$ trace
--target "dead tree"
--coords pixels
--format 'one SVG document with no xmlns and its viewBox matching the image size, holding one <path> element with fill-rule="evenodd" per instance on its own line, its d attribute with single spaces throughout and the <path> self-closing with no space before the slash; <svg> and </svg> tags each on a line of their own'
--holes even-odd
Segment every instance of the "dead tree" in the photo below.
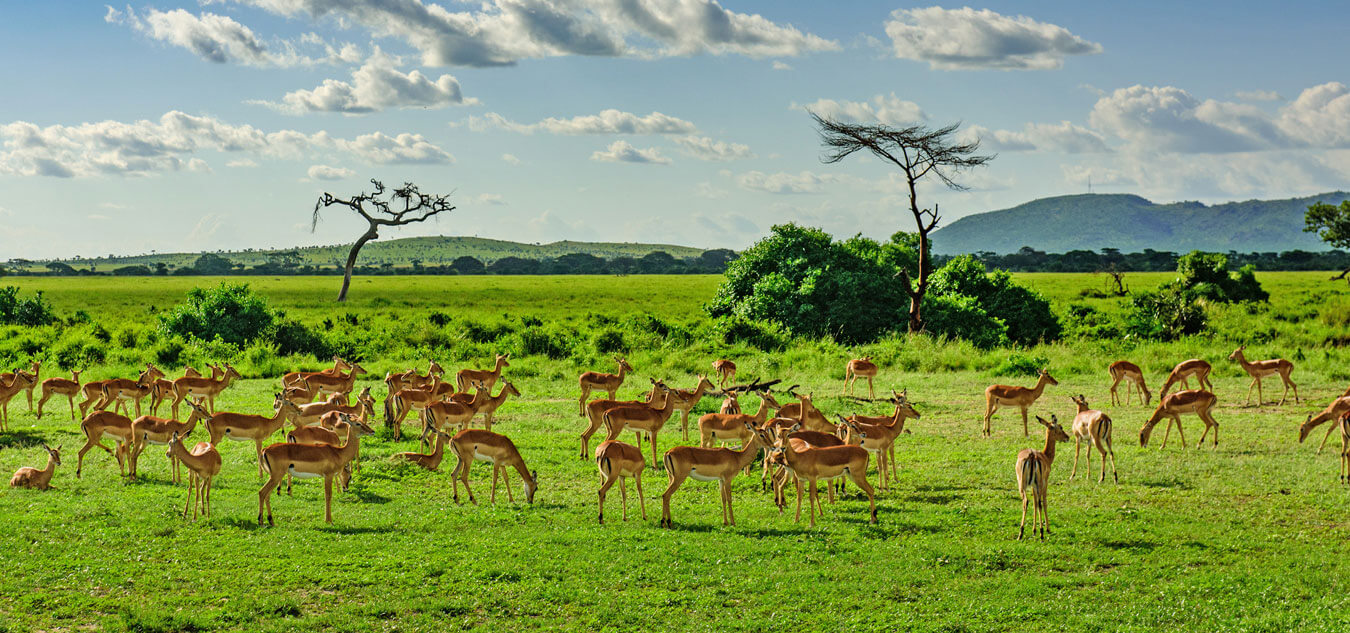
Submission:
<svg viewBox="0 0 1350 633">
<path fill-rule="evenodd" d="M 917 332 L 922 330 L 921 306 L 932 270 L 928 237 L 940 220 L 936 204 L 930 209 L 919 208 L 917 192 L 917 183 L 930 174 L 951 189 L 959 191 L 968 189 L 952 179 L 961 171 L 986 164 L 993 159 L 994 155 L 976 155 L 980 142 L 958 143 L 951 138 L 959 128 L 959 122 L 934 130 L 922 125 L 898 128 L 882 124 L 855 124 L 842 122 L 810 112 L 819 129 L 822 143 L 828 150 L 821 160 L 828 164 L 837 163 L 855 152 L 865 150 L 900 169 L 907 183 L 909 206 L 918 234 L 918 262 L 917 279 L 910 279 L 908 272 L 901 268 L 898 274 L 911 301 L 908 314 L 909 331 Z"/>
<path fill-rule="evenodd" d="M 443 195 L 422 194 L 416 185 L 409 182 L 394 190 L 386 197 L 386 189 L 381 181 L 373 179 L 374 193 L 363 192 L 345 201 L 326 192 L 319 198 L 313 211 L 311 231 L 315 230 L 323 209 L 334 204 L 347 207 L 368 221 L 368 228 L 353 245 L 346 260 L 343 283 L 337 301 L 345 302 L 358 253 L 366 243 L 379 237 L 378 231 L 381 226 L 401 226 L 425 221 L 443 212 L 452 211 L 456 208 L 449 203 L 449 194 Z"/>
</svg>

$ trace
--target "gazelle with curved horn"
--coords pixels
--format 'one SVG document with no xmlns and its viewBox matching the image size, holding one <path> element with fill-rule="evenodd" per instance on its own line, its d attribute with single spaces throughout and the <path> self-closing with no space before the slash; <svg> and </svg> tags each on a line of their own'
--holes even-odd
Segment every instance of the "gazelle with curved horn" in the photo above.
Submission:
<svg viewBox="0 0 1350 633">
<path fill-rule="evenodd" d="M 151 395 L 156 380 L 164 377 L 164 373 L 152 364 L 147 363 L 145 370 L 141 372 L 136 380 L 126 379 L 111 379 L 97 382 L 100 396 L 93 408 L 102 410 L 112 405 L 115 412 L 119 409 L 130 416 L 130 410 L 125 401 L 129 400 L 134 402 L 137 416 L 141 415 L 141 403 L 144 398 Z"/>
<path fill-rule="evenodd" d="M 458 461 L 451 475 L 454 501 L 459 504 L 458 483 L 462 481 L 471 502 L 476 505 L 476 500 L 469 485 L 470 467 L 474 461 L 489 462 L 493 468 L 493 480 L 490 500 L 495 506 L 495 494 L 499 473 L 507 490 L 509 502 L 514 502 L 510 488 L 508 468 L 514 468 L 520 476 L 528 503 L 532 504 L 538 485 L 538 471 L 530 471 L 513 442 L 506 436 L 489 431 L 477 429 L 466 429 L 455 434 L 451 440 L 451 448 Z"/>
<path fill-rule="evenodd" d="M 866 378 L 869 386 L 869 397 L 875 398 L 873 382 L 879 371 L 878 365 L 871 361 L 871 356 L 865 356 L 850 360 L 846 365 L 846 376 L 842 393 L 850 394 L 858 378 Z"/>
<path fill-rule="evenodd" d="M 829 422 L 828 418 L 814 405 L 813 394 L 796 394 L 791 387 L 788 392 L 800 400 L 795 403 L 788 403 L 779 408 L 777 418 L 788 418 L 800 421 L 805 429 L 826 433 L 832 433 L 837 430 L 835 425 Z"/>
<path fill-rule="evenodd" d="M 1277 406 L 1284 404 L 1290 388 L 1293 387 L 1296 403 L 1300 402 L 1296 386 L 1289 377 L 1294 367 L 1292 362 L 1282 358 L 1263 360 L 1252 362 L 1247 361 L 1244 354 L 1245 345 L 1239 347 L 1230 354 L 1228 359 L 1237 361 L 1244 371 L 1248 373 L 1252 379 L 1247 396 L 1246 406 L 1250 404 L 1251 388 L 1256 387 L 1258 398 L 1257 407 L 1263 403 L 1262 380 L 1265 376 L 1278 375 L 1284 386 L 1284 392 Z"/>
<path fill-rule="evenodd" d="M 169 438 L 166 454 L 171 460 L 184 464 L 188 468 L 190 489 L 184 510 L 184 518 L 191 507 L 194 522 L 200 509 L 201 516 L 210 516 L 210 495 L 214 478 L 221 471 L 222 461 L 220 454 L 212 444 L 205 442 L 199 442 L 190 450 L 184 447 L 180 436 L 175 432 Z"/>
<path fill-rule="evenodd" d="M 785 442 L 794 449 L 800 452 L 812 448 L 822 448 L 847 445 L 845 440 L 834 434 L 803 429 L 800 422 L 790 420 L 791 424 L 780 430 L 775 440 L 774 430 L 766 429 L 766 440 L 771 441 L 769 447 Z M 789 481 L 795 481 L 795 477 L 786 467 L 786 463 L 782 453 L 770 451 L 769 455 L 763 460 L 764 466 L 761 478 L 762 488 L 765 484 L 766 478 L 774 493 L 775 504 L 781 512 L 786 508 L 785 488 Z M 834 496 L 834 481 L 827 482 L 828 501 L 833 505 L 835 501 Z M 838 478 L 842 486 L 843 475 Z"/>
<path fill-rule="evenodd" d="M 521 392 L 508 380 L 504 380 L 502 388 L 497 395 L 493 396 L 488 395 L 480 398 L 477 394 L 470 396 L 466 394 L 454 394 L 451 399 L 456 402 L 472 406 L 477 413 L 483 416 L 485 430 L 491 431 L 496 410 L 507 400 L 509 396 L 521 397 Z"/>
<path fill-rule="evenodd" d="M 1203 359 L 1190 359 L 1177 364 L 1169 374 L 1159 392 L 1160 399 L 1166 396 L 1172 386 L 1179 384 L 1189 391 L 1189 379 L 1193 376 L 1198 380 L 1200 390 L 1213 391 L 1213 387 L 1209 380 L 1209 375 L 1212 370 L 1211 364 Z"/>
<path fill-rule="evenodd" d="M 1307 419 L 1300 427 L 1299 442 L 1302 443 L 1313 429 L 1328 421 L 1335 421 L 1341 416 L 1350 411 L 1350 394 L 1333 400 L 1323 411 L 1315 415 L 1309 415 Z M 1338 427 L 1334 423 L 1328 430 L 1317 450 L 1317 454 L 1320 454 L 1332 433 Z"/>
<path fill-rule="evenodd" d="M 884 454 L 878 454 L 878 469 L 890 469 L 890 478 L 899 479 L 894 452 L 894 440 L 901 434 L 910 432 L 903 426 L 908 418 L 920 419 L 921 415 L 908 400 L 907 389 L 903 392 L 892 391 L 892 401 L 895 405 L 895 410 L 891 416 L 866 416 L 856 415 L 845 418 L 861 429 L 866 430 L 871 427 L 865 442 L 857 432 L 850 428 L 850 433 L 846 439 L 847 443 L 854 443 L 862 445 L 870 450 L 872 446 L 885 445 Z M 879 486 L 884 489 L 889 487 L 889 479 L 883 470 Z M 859 435 L 858 440 L 853 439 L 855 434 Z"/>
<path fill-rule="evenodd" d="M 72 378 L 56 377 L 48 378 L 42 382 L 41 398 L 38 400 L 36 418 L 41 419 L 43 406 L 52 396 L 61 395 L 68 397 L 72 421 L 76 419 L 74 399 L 79 395 L 81 389 L 80 378 L 81 370 L 72 370 Z"/>
<path fill-rule="evenodd" d="M 681 412 L 681 424 L 682 436 L 685 441 L 689 440 L 688 425 L 688 416 L 693 407 L 697 405 L 706 392 L 716 388 L 705 375 L 698 375 L 699 381 L 693 390 L 670 389 L 670 394 L 675 400 L 675 408 Z"/>
<path fill-rule="evenodd" d="M 669 389 L 662 381 L 651 378 L 652 387 L 645 401 L 632 400 L 628 401 L 622 401 L 611 399 L 601 399 L 589 402 L 585 405 L 586 416 L 588 420 L 588 427 L 581 433 L 581 459 L 589 459 L 589 440 L 593 435 L 603 424 L 603 417 L 606 411 L 618 406 L 633 405 L 642 405 L 651 408 L 657 407 L 658 397 L 663 399 L 659 401 L 663 403 Z"/>
<path fill-rule="evenodd" d="M 432 384 L 424 388 L 405 387 L 395 392 L 390 392 L 386 400 L 386 413 L 392 413 L 393 417 L 387 419 L 386 425 L 393 428 L 395 440 L 402 440 L 401 425 L 411 411 L 417 410 L 424 429 L 428 426 L 426 408 L 441 399 L 436 395 L 438 389 L 441 384 L 439 374 L 434 379 Z"/>
<path fill-rule="evenodd" d="M 608 400 L 616 400 L 618 390 L 622 385 L 628 372 L 635 371 L 625 358 L 616 356 L 614 360 L 618 365 L 619 370 L 616 374 L 588 371 L 581 374 L 578 379 L 581 392 L 579 400 L 579 415 L 585 416 L 587 400 L 592 390 L 608 392 Z M 583 450 L 583 460 L 588 457 Z"/>
<path fill-rule="evenodd" d="M 1108 370 L 1113 381 L 1109 389 L 1113 405 L 1122 404 L 1117 391 L 1117 387 L 1122 381 L 1126 381 L 1127 389 L 1125 403 L 1128 404 L 1132 394 L 1132 387 L 1137 387 L 1142 404 L 1147 406 L 1151 400 L 1151 394 L 1148 389 L 1141 368 L 1137 365 L 1128 361 L 1122 360 L 1111 363 Z"/>
<path fill-rule="evenodd" d="M 1212 429 L 1214 433 L 1213 442 L 1214 448 L 1217 449 L 1218 422 L 1214 419 L 1210 411 L 1218 400 L 1212 392 L 1200 390 L 1183 390 L 1161 398 L 1158 407 L 1142 428 L 1140 434 L 1140 446 L 1146 448 L 1152 430 L 1161 419 L 1168 418 L 1168 423 L 1161 448 L 1164 448 L 1174 422 L 1177 428 L 1184 448 L 1185 440 L 1180 417 L 1184 413 L 1195 413 L 1206 425 L 1205 430 L 1196 446 L 1197 450 L 1201 447 L 1205 437 Z"/>
<path fill-rule="evenodd" d="M 735 525 L 734 512 L 732 505 L 732 481 L 736 475 L 749 467 L 758 455 L 761 448 L 766 445 L 766 438 L 763 432 L 751 426 L 749 422 L 743 422 L 748 431 L 752 433 L 750 440 L 739 450 L 682 446 L 673 447 L 664 454 L 663 461 L 668 478 L 668 485 L 662 496 L 662 512 L 661 527 L 674 527 L 670 506 L 670 499 L 688 477 L 700 481 L 719 481 L 724 526 Z"/>
<path fill-rule="evenodd" d="M 344 445 L 276 443 L 266 448 L 260 454 L 263 469 L 271 475 L 259 492 L 259 505 L 258 524 L 262 525 L 265 511 L 268 525 L 274 524 L 271 506 L 271 494 L 279 485 L 283 477 L 289 474 L 301 478 L 323 478 L 325 487 L 325 523 L 332 523 L 331 505 L 333 480 L 340 475 L 359 452 L 361 436 L 375 433 L 367 424 L 345 415 L 344 420 L 348 425 Z"/>
<path fill-rule="evenodd" d="M 615 440 L 603 442 L 598 446 L 595 455 L 596 464 L 602 479 L 602 484 L 598 492 L 599 513 L 598 518 L 600 524 L 604 524 L 604 503 L 606 494 L 615 483 L 619 485 L 621 492 L 623 521 L 627 521 L 627 512 L 626 479 L 630 477 L 635 480 L 642 518 L 646 519 L 644 495 L 641 482 L 641 475 L 646 466 L 645 459 L 638 447 Z"/>
<path fill-rule="evenodd" d="M 1071 426 L 1075 444 L 1075 456 L 1074 463 L 1069 480 L 1075 479 L 1082 442 L 1088 442 L 1087 459 L 1087 468 L 1089 473 L 1091 468 L 1091 456 L 1094 449 L 1100 454 L 1101 470 L 1098 483 L 1104 482 L 1106 460 L 1109 455 L 1115 483 L 1119 484 L 1112 444 L 1113 421 L 1104 412 L 1090 408 L 1083 394 L 1070 397 L 1078 409 Z"/>
<path fill-rule="evenodd" d="M 509 361 L 510 353 L 496 355 L 494 368 L 490 370 L 464 369 L 457 372 L 455 376 L 455 384 L 460 392 L 467 392 L 475 382 L 482 384 L 485 388 L 490 390 L 501 376 L 503 369 L 510 366 Z"/>
<path fill-rule="evenodd" d="M 8 485 L 13 488 L 29 488 L 41 490 L 50 490 L 50 482 L 54 474 L 55 467 L 61 464 L 60 457 L 61 446 L 59 445 L 54 449 L 43 442 L 42 446 L 48 454 L 48 461 L 45 467 L 41 470 L 31 467 L 21 467 L 14 473 Z"/>
<path fill-rule="evenodd" d="M 1047 385 L 1058 385 L 1058 381 L 1049 374 L 1047 369 L 1043 368 L 1039 372 L 1039 376 L 1036 385 L 1030 388 L 1017 386 L 1001 385 L 992 385 L 985 389 L 986 411 L 984 418 L 983 435 L 988 438 L 991 434 L 991 417 L 1002 406 L 1016 406 L 1020 411 L 1024 427 L 1024 436 L 1029 435 L 1028 424 L 1028 409 L 1042 394 Z"/>
<path fill-rule="evenodd" d="M 1055 456 L 1055 447 L 1058 442 L 1068 441 L 1068 435 L 1053 416 L 1048 423 L 1043 417 L 1036 416 L 1037 421 L 1046 428 L 1046 442 L 1044 450 L 1024 449 L 1018 453 L 1015 468 L 1019 494 L 1022 499 L 1022 519 L 1019 529 L 1019 541 L 1024 537 L 1027 505 L 1028 505 L 1028 489 L 1032 490 L 1030 500 L 1034 502 L 1033 513 L 1033 536 L 1038 534 L 1042 541 L 1049 532 L 1047 507 L 1048 485 L 1050 472 Z"/>
<path fill-rule="evenodd" d="M 810 484 L 809 510 L 811 527 L 814 527 L 817 507 L 823 519 L 823 506 L 819 500 L 817 481 L 830 480 L 843 475 L 848 476 L 869 497 L 870 511 L 870 523 L 875 524 L 877 520 L 874 489 L 866 479 L 869 457 L 868 451 L 860 446 L 848 445 L 807 449 L 799 451 L 785 439 L 779 441 L 779 446 L 772 450 L 781 454 L 785 466 L 797 480 L 797 508 L 795 521 L 800 523 L 800 508 L 805 482 Z"/>
<path fill-rule="evenodd" d="M 248 441 L 254 442 L 258 458 L 259 477 L 266 476 L 262 458 L 263 454 L 263 442 L 282 428 L 287 419 L 298 415 L 299 409 L 295 404 L 283 398 L 281 394 L 275 394 L 273 403 L 274 413 L 271 417 L 260 415 L 216 411 L 205 423 L 211 445 L 218 446 L 222 438 L 243 442 Z"/>
</svg>

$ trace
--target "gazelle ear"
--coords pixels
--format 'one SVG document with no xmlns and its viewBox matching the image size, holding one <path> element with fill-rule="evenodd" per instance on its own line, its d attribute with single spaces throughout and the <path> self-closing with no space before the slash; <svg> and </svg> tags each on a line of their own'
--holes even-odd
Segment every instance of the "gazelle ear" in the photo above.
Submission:
<svg viewBox="0 0 1350 633">
<path fill-rule="evenodd" d="M 1042 425 L 1047 427 L 1051 424 L 1048 422 L 1042 417 L 1038 415 L 1036 418 L 1037 422 Z"/>
</svg>

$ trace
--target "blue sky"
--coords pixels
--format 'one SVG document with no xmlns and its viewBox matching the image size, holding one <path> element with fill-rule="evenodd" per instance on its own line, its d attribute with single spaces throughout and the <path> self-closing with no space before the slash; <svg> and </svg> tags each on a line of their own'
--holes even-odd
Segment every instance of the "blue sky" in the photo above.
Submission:
<svg viewBox="0 0 1350 633">
<path fill-rule="evenodd" d="M 1345 2 L 1298 2 L 1237 8 L 1229 2 L 990 2 L 973 5 L 672 0 L 440 0 L 218 0 L 199 3 L 7 3 L 0 10 L 0 205 L 0 259 L 287 246 L 351 241 L 361 229 L 356 220 L 333 211 L 314 234 L 306 220 L 319 193 L 351 194 L 375 178 L 453 194 L 458 209 L 440 221 L 382 236 L 446 234 L 545 242 L 562 239 L 659 242 L 740 249 L 786 220 L 879 237 L 907 227 L 901 186 L 884 166 L 864 156 L 825 166 L 806 108 L 839 118 L 934 126 L 956 121 L 998 159 L 964 178 L 969 192 L 923 189 L 924 202 L 939 202 L 946 220 L 1054 195 L 1092 191 L 1137 193 L 1158 201 L 1292 197 L 1345 188 L 1350 178 L 1350 97 Z"/>
</svg>

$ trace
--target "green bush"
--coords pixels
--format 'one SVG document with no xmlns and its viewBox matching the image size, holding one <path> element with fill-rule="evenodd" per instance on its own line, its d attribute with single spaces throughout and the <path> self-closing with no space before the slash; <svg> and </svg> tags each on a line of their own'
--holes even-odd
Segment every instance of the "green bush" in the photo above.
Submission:
<svg viewBox="0 0 1350 633">
<path fill-rule="evenodd" d="M 982 310 L 1005 325 L 1007 338 L 1014 343 L 1026 345 L 1057 340 L 1061 336 L 1062 328 L 1047 299 L 1025 287 L 1018 285 L 1006 271 L 987 273 L 984 264 L 968 254 L 954 258 L 932 274 L 929 292 L 938 295 L 957 295 L 973 297 Z"/>
<path fill-rule="evenodd" d="M 529 327 L 520 332 L 520 342 L 519 351 L 521 355 L 541 355 L 556 360 L 569 357 L 571 353 L 569 344 L 564 335 L 555 331 L 549 331 L 541 327 Z"/>
<path fill-rule="evenodd" d="M 1156 292 L 1139 292 L 1132 295 L 1126 311 L 1126 331 L 1133 338 L 1156 340 L 1175 340 L 1183 336 L 1201 333 L 1205 330 L 1207 322 L 1206 314 L 1197 297 L 1187 291 L 1174 287 L 1165 287 Z"/>
<path fill-rule="evenodd" d="M 784 349 L 792 336 L 779 326 L 773 323 L 731 317 L 717 320 L 715 328 L 722 342 L 726 345 L 734 345 L 740 343 L 747 344 L 763 351 L 778 351 Z"/>
<path fill-rule="evenodd" d="M 956 294 L 930 294 L 925 297 L 923 309 L 924 331 L 936 336 L 956 340 L 967 340 L 981 349 L 988 349 L 1008 344 L 1008 329 L 1002 320 L 988 314 L 974 296 Z"/>
<path fill-rule="evenodd" d="M 185 347 L 180 340 L 166 337 L 153 351 L 154 359 L 157 364 L 164 367 L 172 367 L 180 364 Z"/>
<path fill-rule="evenodd" d="M 1010 355 L 991 372 L 996 376 L 1038 376 L 1041 369 L 1046 368 L 1049 364 L 1049 360 L 1043 355 L 1031 355 L 1015 352 Z"/>
<path fill-rule="evenodd" d="M 333 354 L 327 341 L 317 332 L 296 321 L 289 319 L 279 319 L 275 324 L 268 338 L 276 347 L 278 353 L 285 356 L 294 355 L 308 355 L 321 360 L 330 358 Z"/>
<path fill-rule="evenodd" d="M 274 316 L 263 297 L 253 292 L 247 284 L 230 284 L 222 282 L 219 286 L 207 289 L 197 287 L 188 292 L 186 301 L 174 307 L 170 314 L 161 316 L 161 327 L 165 332 L 188 338 L 210 341 L 218 338 L 223 341 L 241 347 L 265 334 L 273 324 Z"/>
<path fill-rule="evenodd" d="M 597 334 L 594 339 L 594 347 L 597 352 L 601 354 L 613 354 L 627 352 L 628 348 L 623 333 L 613 329 L 606 329 Z"/>
<path fill-rule="evenodd" d="M 1269 295 L 1255 278 L 1255 267 L 1249 264 L 1236 272 L 1227 271 L 1228 259 L 1224 254 L 1194 251 L 1177 259 L 1178 278 L 1162 288 L 1176 288 L 1190 292 L 1193 298 L 1201 298 L 1216 302 L 1230 302 L 1269 301 Z"/>
<path fill-rule="evenodd" d="M 1073 338 L 1097 340 L 1118 340 L 1122 334 L 1122 328 L 1120 323 L 1117 319 L 1087 304 L 1075 303 L 1067 306 L 1065 316 L 1063 320 L 1066 335 Z"/>
<path fill-rule="evenodd" d="M 23 299 L 18 298 L 18 288 L 14 286 L 0 287 L 0 324 L 8 324 L 35 327 L 49 325 L 56 321 L 56 316 L 51 306 L 43 297 L 41 291 L 37 292 L 31 297 Z"/>
</svg>

